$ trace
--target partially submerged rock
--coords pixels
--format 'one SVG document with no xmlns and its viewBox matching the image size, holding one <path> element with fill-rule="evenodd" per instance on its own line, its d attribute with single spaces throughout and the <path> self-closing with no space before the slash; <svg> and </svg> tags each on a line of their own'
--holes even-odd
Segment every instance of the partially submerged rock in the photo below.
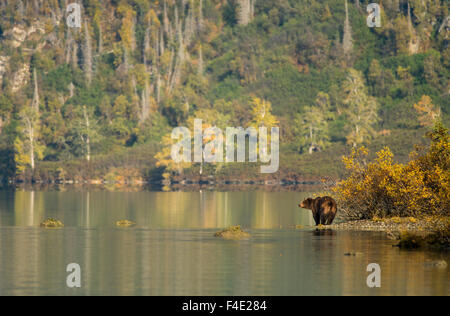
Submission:
<svg viewBox="0 0 450 316">
<path fill-rule="evenodd" d="M 123 227 L 127 228 L 128 227 L 132 227 L 136 225 L 137 224 L 133 222 L 128 220 L 119 220 L 121 221 L 117 221 L 116 224 L 117 227 Z"/>
<path fill-rule="evenodd" d="M 243 231 L 240 226 L 232 226 L 230 227 L 225 229 L 225 230 L 217 232 L 214 236 L 226 239 L 243 239 L 250 238 L 250 234 L 246 232 Z"/>
<path fill-rule="evenodd" d="M 59 228 L 64 227 L 64 225 L 61 221 L 51 218 L 49 218 L 40 224 L 40 227 L 47 228 Z"/>
<path fill-rule="evenodd" d="M 350 257 L 354 257 L 361 256 L 364 254 L 360 252 L 347 252 L 349 253 L 345 253 L 344 256 Z"/>
</svg>

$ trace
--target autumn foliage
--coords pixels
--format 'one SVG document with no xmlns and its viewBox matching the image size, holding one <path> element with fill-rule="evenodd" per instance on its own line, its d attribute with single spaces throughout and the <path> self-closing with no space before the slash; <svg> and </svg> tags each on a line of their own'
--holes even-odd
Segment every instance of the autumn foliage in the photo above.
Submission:
<svg viewBox="0 0 450 316">
<path fill-rule="evenodd" d="M 448 130 L 438 123 L 427 136 L 432 141 L 428 148 L 417 148 L 415 152 L 411 153 L 411 161 L 407 164 L 394 163 L 392 152 L 387 147 L 377 153 L 376 160 L 367 163 L 368 151 L 365 147 L 353 150 L 350 156 L 342 158 L 350 174 L 348 178 L 338 183 L 333 190 L 339 202 L 341 212 L 347 219 L 368 219 L 398 216 L 403 217 L 412 216 L 416 217 L 432 215 L 448 216 L 450 208 L 450 147 Z"/>
</svg>

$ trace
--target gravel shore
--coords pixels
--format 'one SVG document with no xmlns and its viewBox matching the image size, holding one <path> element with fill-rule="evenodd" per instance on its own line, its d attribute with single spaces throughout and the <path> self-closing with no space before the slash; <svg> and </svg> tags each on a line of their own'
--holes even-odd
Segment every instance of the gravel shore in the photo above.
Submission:
<svg viewBox="0 0 450 316">
<path fill-rule="evenodd" d="M 443 229 L 446 225 L 449 226 L 450 218 L 426 218 L 420 219 L 409 217 L 411 218 L 403 218 L 395 217 L 393 218 L 374 220 L 359 220 L 340 222 L 326 227 L 330 229 L 343 230 L 374 231 L 397 232 L 409 231 L 407 232 L 422 232 L 424 233 L 436 231 L 436 229 Z"/>
<path fill-rule="evenodd" d="M 440 250 L 450 250 L 449 237 L 450 217 L 441 217 L 409 218 L 405 218 L 393 217 L 395 218 L 368 220 L 360 220 L 343 222 L 328 226 L 322 226 L 318 229 L 350 230 L 357 231 L 371 231 L 386 232 L 388 238 L 394 240 L 399 240 L 398 246 L 402 248 L 432 248 Z"/>
</svg>

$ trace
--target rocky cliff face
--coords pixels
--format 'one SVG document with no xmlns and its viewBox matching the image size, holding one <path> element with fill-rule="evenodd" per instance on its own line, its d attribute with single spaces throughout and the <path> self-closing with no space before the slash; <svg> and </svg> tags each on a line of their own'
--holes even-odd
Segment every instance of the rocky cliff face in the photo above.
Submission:
<svg viewBox="0 0 450 316">
<path fill-rule="evenodd" d="M 34 24 L 28 27 L 24 25 L 15 25 L 10 29 L 5 31 L 3 35 L 4 39 L 3 42 L 5 46 L 9 48 L 12 53 L 19 51 L 22 52 L 23 61 L 18 65 L 17 70 L 10 74 L 10 88 L 12 93 L 16 93 L 28 83 L 30 78 L 30 57 L 34 52 L 41 51 L 45 44 L 43 41 L 43 37 L 45 34 L 45 30 L 43 24 L 36 21 Z M 2 87 L 5 75 L 7 75 L 10 70 L 10 56 L 0 56 L 0 88 Z"/>
</svg>

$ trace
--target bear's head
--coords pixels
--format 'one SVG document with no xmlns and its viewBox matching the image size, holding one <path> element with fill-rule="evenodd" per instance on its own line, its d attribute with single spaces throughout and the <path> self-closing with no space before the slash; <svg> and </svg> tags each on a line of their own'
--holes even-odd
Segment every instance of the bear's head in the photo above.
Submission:
<svg viewBox="0 0 450 316">
<path fill-rule="evenodd" d="M 313 203 L 313 199 L 312 198 L 308 198 L 306 199 L 300 204 L 299 205 L 300 208 L 311 209 Z"/>
</svg>

